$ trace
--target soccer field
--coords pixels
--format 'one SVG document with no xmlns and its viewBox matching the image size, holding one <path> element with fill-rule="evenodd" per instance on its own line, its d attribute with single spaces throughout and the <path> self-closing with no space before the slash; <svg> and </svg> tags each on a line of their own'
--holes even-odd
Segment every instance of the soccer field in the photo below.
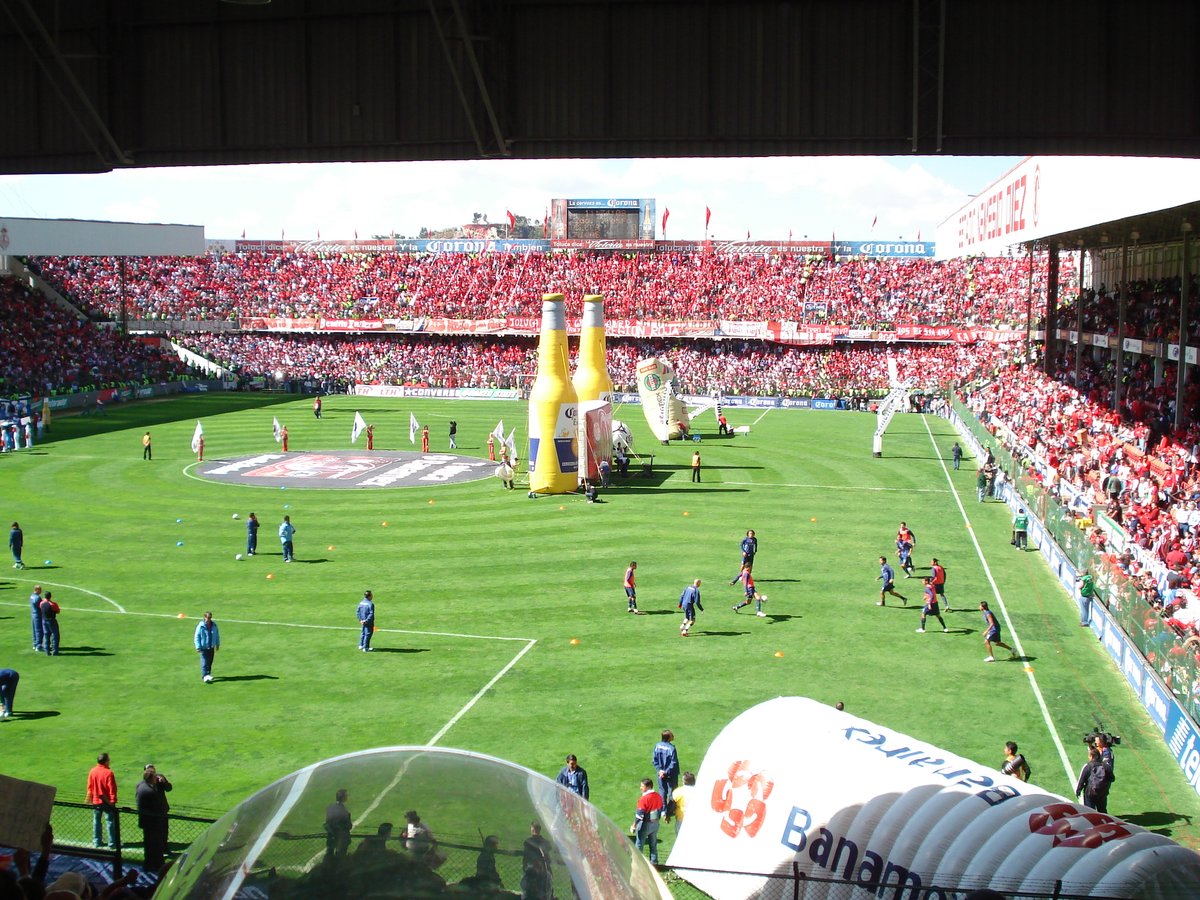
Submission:
<svg viewBox="0 0 1200 900">
<path fill-rule="evenodd" d="M 654 474 L 617 482 L 601 503 L 504 491 L 493 476 L 459 484 L 339 491 L 222 484 L 199 479 L 189 445 L 197 417 L 204 425 L 207 459 L 273 452 L 272 416 L 288 426 L 292 451 L 348 450 L 354 410 L 376 425 L 376 448 L 407 451 L 409 413 L 430 427 L 433 451 L 446 452 L 446 423 L 457 420 L 459 454 L 486 457 L 485 438 L 501 417 L 523 445 L 527 407 L 518 403 L 328 398 L 319 422 L 305 399 L 232 394 L 123 405 L 104 418 L 58 418 L 41 446 L 0 458 L 2 513 L 25 529 L 27 569 L 0 578 L 0 665 L 21 672 L 15 719 L 0 724 L 4 774 L 55 784 L 62 800 L 82 800 L 86 773 L 99 751 L 110 752 L 126 805 L 145 762 L 153 762 L 174 781 L 173 809 L 217 815 L 276 778 L 317 760 L 368 747 L 433 744 L 493 754 L 554 776 L 570 751 L 589 772 L 593 801 L 620 824 L 628 822 L 660 730 L 673 729 L 684 769 L 695 770 L 719 728 L 748 706 L 782 694 L 814 697 L 990 766 L 999 766 L 1005 740 L 1018 740 L 1039 786 L 1069 796 L 1086 755 L 1082 736 L 1098 724 L 1121 736 L 1110 811 L 1193 847 L 1200 846 L 1200 804 L 1133 696 L 1038 555 L 1012 549 L 1007 507 L 974 500 L 974 459 L 950 471 L 951 427 L 942 419 L 901 414 L 890 426 L 881 460 L 869 455 L 875 416 L 848 412 L 726 410 L 731 426 L 751 425 L 749 434 L 719 439 L 711 413 L 700 420 L 703 482 L 690 483 L 691 444 L 657 445 L 636 406 L 616 411 L 634 429 L 638 451 L 655 453 Z M 894 556 L 894 537 L 901 519 L 915 531 L 918 577 L 936 555 L 946 567 L 950 633 L 918 633 L 920 580 L 897 582 L 910 605 L 878 608 L 878 555 Z M 62 656 L 32 654 L 26 600 L 35 582 L 49 587 L 62 607 Z M 750 527 L 761 541 L 754 572 L 768 616 L 734 612 L 740 539 Z M 518 847 L 526 824 L 489 820 L 486 809 L 461 833 L 418 800 L 423 815 L 442 839 L 475 839 L 476 827 Z M 211 685 L 202 684 L 191 634 L 205 609 L 212 610 L 223 638 Z M 979 600 L 988 600 L 1022 659 L 985 664 Z M 374 654 L 359 653 L 355 607 L 365 588 L 373 590 L 378 612 Z M 678 594 L 694 578 L 703 578 L 703 610 L 689 639 L 679 637 Z M 283 565 L 275 530 L 286 513 L 296 526 L 296 563 Z M 621 576 L 636 558 L 641 616 L 627 615 Z M 260 556 L 239 561 L 249 511 L 261 519 Z M 398 820 L 413 798 L 398 798 L 377 813 Z M 154 460 L 142 460 L 141 434 L 153 432 Z"/>
</svg>

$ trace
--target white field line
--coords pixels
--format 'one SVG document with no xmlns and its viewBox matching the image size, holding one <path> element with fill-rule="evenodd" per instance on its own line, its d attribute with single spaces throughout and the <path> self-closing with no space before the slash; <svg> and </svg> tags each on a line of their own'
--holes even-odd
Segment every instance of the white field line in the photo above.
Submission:
<svg viewBox="0 0 1200 900">
<path fill-rule="evenodd" d="M 100 593 L 73 585 L 68 584 L 51 582 L 44 580 L 19 577 L 12 577 L 11 580 L 21 582 L 44 585 L 78 591 L 98 598 L 112 605 L 117 612 L 123 613 L 127 612 L 118 602 Z M 104 612 L 110 612 L 107 610 L 101 610 Z"/>
<path fill-rule="evenodd" d="M 952 491 L 944 489 L 923 489 L 896 487 L 872 487 L 840 484 L 836 485 L 811 483 L 776 483 L 753 481 L 735 481 L 723 480 L 721 484 L 730 485 L 763 486 L 826 490 L 876 492 L 929 493 L 946 494 Z"/>
<path fill-rule="evenodd" d="M 1015 648 L 1022 657 L 1025 655 L 1018 635 L 1008 614 L 1006 605 L 991 572 L 970 520 L 944 460 L 938 451 L 938 459 L 977 554 Z M 1027 664 L 1024 669 L 1034 695 L 1042 713 L 1046 725 L 1057 750 L 1069 784 L 1073 785 L 1075 777 L 1063 743 L 1053 721 L 1031 666 Z M 921 415 L 922 421 L 936 452 L 938 449 L 926 415 Z"/>
<path fill-rule="evenodd" d="M 771 411 L 770 408 L 767 408 L 755 419 L 751 426 L 751 427 L 755 426 Z"/>
</svg>

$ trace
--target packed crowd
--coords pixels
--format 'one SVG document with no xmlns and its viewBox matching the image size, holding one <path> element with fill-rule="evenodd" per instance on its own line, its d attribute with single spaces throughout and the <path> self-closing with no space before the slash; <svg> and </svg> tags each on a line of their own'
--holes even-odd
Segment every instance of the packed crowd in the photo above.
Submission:
<svg viewBox="0 0 1200 900">
<path fill-rule="evenodd" d="M 115 257 L 41 257 L 30 262 L 44 278 L 91 312 L 111 317 L 119 315 L 124 289 L 131 319 L 230 321 L 242 317 L 414 318 L 437 316 L 468 320 L 539 313 L 542 293 L 561 292 L 574 304 L 585 294 L 603 295 L 609 317 L 666 320 L 701 318 L 717 320 L 826 322 L 854 327 L 891 329 L 895 324 L 980 325 L 1023 323 L 1026 317 L 1030 261 L 1029 256 L 964 258 L 951 260 L 850 258 L 833 260 L 798 254 L 615 254 L 582 252 L 472 255 L 293 251 L 289 252 L 214 252 L 195 258 L 137 258 L 127 260 L 123 281 Z M 1046 257 L 1033 258 L 1035 297 L 1045 290 Z"/>
<path fill-rule="evenodd" d="M 1193 418 L 1183 430 L 1173 430 L 1170 403 L 1163 389 L 1150 389 L 1151 379 L 1136 366 L 1126 375 L 1145 387 L 1119 413 L 1111 408 L 1111 374 L 1105 389 L 1103 371 L 1088 364 L 1077 387 L 1029 369 L 999 377 L 967 397 L 968 404 L 986 426 L 1062 504 L 1083 520 L 1103 511 L 1124 531 L 1116 541 L 1099 528 L 1091 530 L 1091 541 L 1115 573 L 1134 581 L 1153 628 L 1161 620 L 1180 640 L 1176 656 L 1189 646 L 1200 664 L 1200 610 L 1188 610 L 1188 601 L 1200 606 L 1193 593 L 1200 590 L 1200 427 Z M 1188 392 L 1195 398 L 1197 385 L 1192 383 Z"/>
<path fill-rule="evenodd" d="M 177 358 L 163 356 L 158 349 L 124 336 L 114 329 L 102 327 L 81 319 L 49 301 L 41 294 L 11 279 L 0 279 L 0 396 L 14 396 L 27 393 L 37 396 L 86 388 L 147 380 L 164 382 L 186 370 Z"/>
<path fill-rule="evenodd" d="M 1125 336 L 1152 341 L 1178 342 L 1182 279 L 1177 277 L 1131 282 L 1127 297 Z M 1058 312 L 1060 328 L 1074 328 L 1078 320 L 1078 311 L 1082 305 L 1084 331 L 1115 335 L 1119 324 L 1120 299 L 1119 290 L 1101 285 L 1098 290 L 1085 290 L 1080 297 L 1061 306 Z M 1200 284 L 1194 278 L 1189 288 L 1189 304 L 1190 314 L 1187 329 L 1190 344 L 1200 338 Z"/>
<path fill-rule="evenodd" d="M 674 365 L 681 392 L 786 396 L 887 391 L 889 358 L 896 361 L 900 377 L 917 386 L 947 388 L 978 371 L 990 371 L 1011 357 L 1012 348 L 1001 345 L 905 345 L 887 349 L 876 346 L 851 349 L 807 349 L 755 341 L 608 341 L 609 370 L 617 390 L 636 391 L 635 364 L 649 356 L 664 356 Z M 433 336 L 381 336 L 365 337 L 239 333 L 199 333 L 175 335 L 174 340 L 241 374 L 295 379 L 328 378 L 353 382 L 455 387 L 527 388 L 536 370 L 536 341 L 531 338 L 481 338 L 461 339 Z"/>
</svg>

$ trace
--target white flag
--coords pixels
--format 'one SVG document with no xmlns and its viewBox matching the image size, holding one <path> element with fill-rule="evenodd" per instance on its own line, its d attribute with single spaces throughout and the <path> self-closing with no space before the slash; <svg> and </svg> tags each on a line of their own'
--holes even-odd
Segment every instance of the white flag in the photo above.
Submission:
<svg viewBox="0 0 1200 900">
<path fill-rule="evenodd" d="M 409 435 L 410 443 L 415 444 L 418 431 L 420 426 L 413 413 L 410 411 Z"/>
<path fill-rule="evenodd" d="M 504 429 L 503 424 L 504 424 L 502 418 L 493 430 L 492 434 L 496 440 L 502 443 L 505 441 Z"/>
<path fill-rule="evenodd" d="M 517 457 L 515 441 L 515 427 L 510 433 L 505 441 L 511 460 L 515 461 L 519 457 Z"/>
<path fill-rule="evenodd" d="M 360 412 L 356 411 L 352 428 L 351 440 L 355 444 L 359 437 L 366 429 L 366 424 Z"/>
<path fill-rule="evenodd" d="M 191 446 L 192 452 L 199 452 L 200 447 L 203 437 L 203 429 L 200 421 L 197 419 L 196 427 L 192 439 Z"/>
<path fill-rule="evenodd" d="M 282 427 L 278 421 L 277 417 L 273 417 L 273 432 L 274 440 L 278 443 L 282 441 Z"/>
</svg>

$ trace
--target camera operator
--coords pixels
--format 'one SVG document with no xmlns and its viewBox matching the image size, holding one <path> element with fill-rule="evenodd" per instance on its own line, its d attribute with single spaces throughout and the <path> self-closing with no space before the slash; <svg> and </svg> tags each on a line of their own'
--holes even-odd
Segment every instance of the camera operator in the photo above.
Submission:
<svg viewBox="0 0 1200 900">
<path fill-rule="evenodd" d="M 1109 734 L 1102 732 L 1098 732 L 1095 736 L 1094 741 L 1094 745 L 1100 755 L 1101 759 L 1107 767 L 1112 775 L 1115 782 L 1115 775 L 1114 758 L 1111 744 L 1117 741 L 1110 738 Z"/>
</svg>

